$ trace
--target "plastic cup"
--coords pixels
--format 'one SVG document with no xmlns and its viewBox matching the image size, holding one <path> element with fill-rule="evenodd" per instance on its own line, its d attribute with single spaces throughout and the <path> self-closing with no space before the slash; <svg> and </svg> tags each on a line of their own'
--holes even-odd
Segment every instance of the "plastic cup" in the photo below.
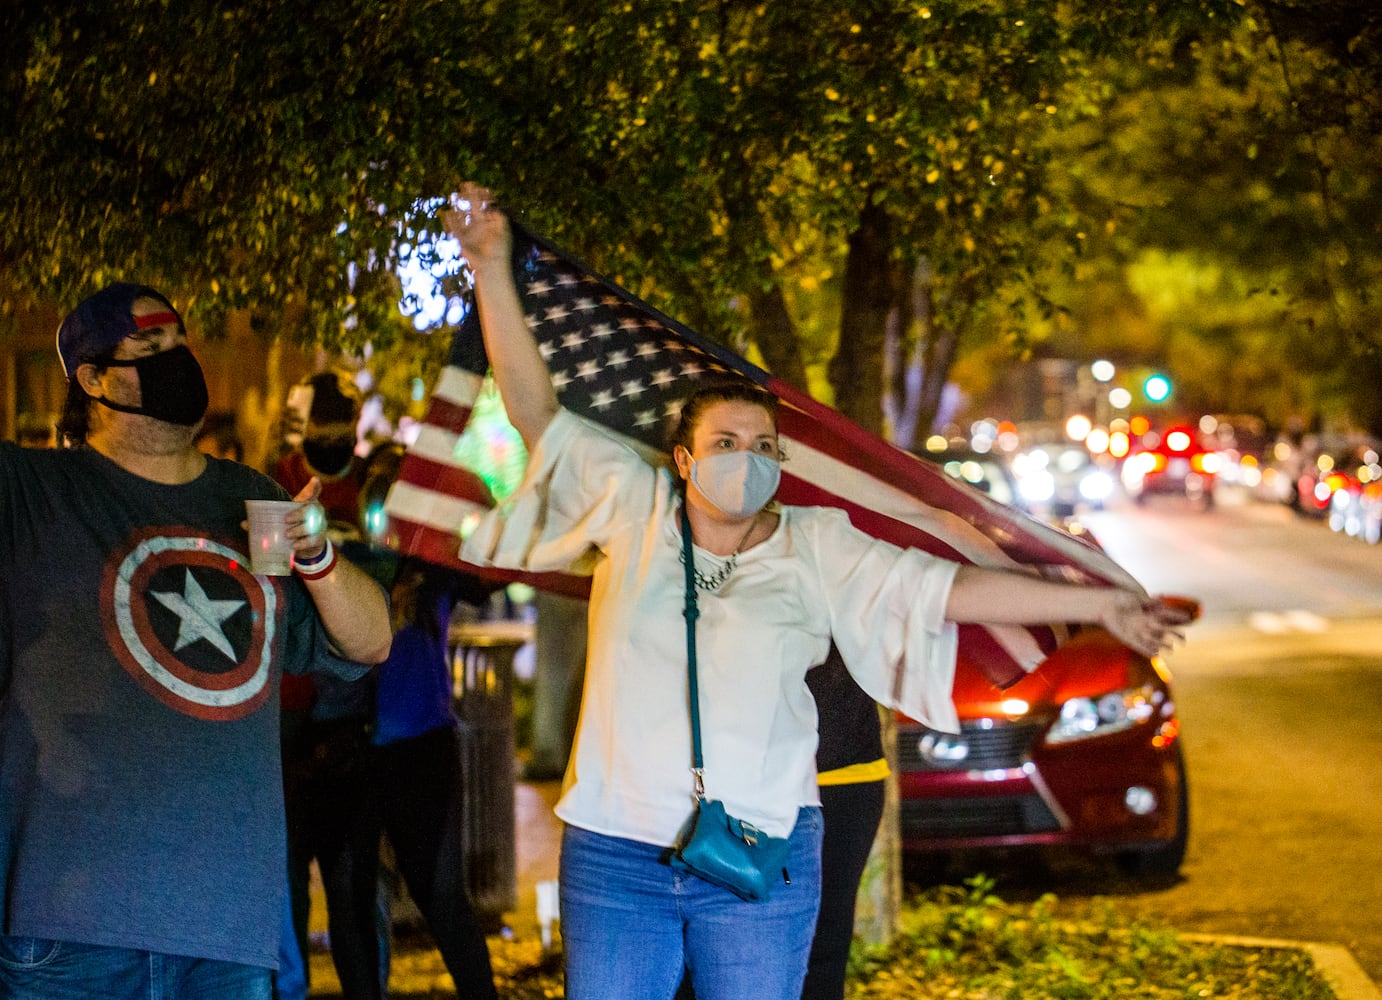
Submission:
<svg viewBox="0 0 1382 1000">
<path fill-rule="evenodd" d="M 287 576 L 292 574 L 292 544 L 285 534 L 285 520 L 287 513 L 300 505 L 294 500 L 246 500 L 249 542 L 250 570 L 256 575 Z"/>
</svg>

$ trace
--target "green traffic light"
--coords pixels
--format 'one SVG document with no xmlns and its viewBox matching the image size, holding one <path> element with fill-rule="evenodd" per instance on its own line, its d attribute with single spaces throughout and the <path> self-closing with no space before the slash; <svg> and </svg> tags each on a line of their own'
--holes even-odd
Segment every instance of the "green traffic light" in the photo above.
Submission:
<svg viewBox="0 0 1382 1000">
<path fill-rule="evenodd" d="M 1148 400 L 1154 402 L 1163 402 L 1171 395 L 1172 387 L 1170 380 L 1164 375 L 1157 374 L 1149 377 L 1143 382 L 1143 392 Z"/>
</svg>

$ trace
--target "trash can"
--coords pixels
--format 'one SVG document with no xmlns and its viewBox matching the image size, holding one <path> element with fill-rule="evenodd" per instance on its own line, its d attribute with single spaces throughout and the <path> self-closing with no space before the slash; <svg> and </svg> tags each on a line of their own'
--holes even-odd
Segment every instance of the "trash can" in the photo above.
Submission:
<svg viewBox="0 0 1382 1000">
<path fill-rule="evenodd" d="M 515 910 L 517 903 L 515 840 L 515 764 L 513 686 L 513 661 L 517 650 L 532 639 L 532 624 L 517 622 L 484 622 L 458 624 L 450 630 L 453 689 L 459 722 L 458 733 L 461 759 L 462 809 L 460 846 L 467 885 L 476 916 L 486 933 L 496 933 L 503 927 L 503 913 Z"/>
</svg>

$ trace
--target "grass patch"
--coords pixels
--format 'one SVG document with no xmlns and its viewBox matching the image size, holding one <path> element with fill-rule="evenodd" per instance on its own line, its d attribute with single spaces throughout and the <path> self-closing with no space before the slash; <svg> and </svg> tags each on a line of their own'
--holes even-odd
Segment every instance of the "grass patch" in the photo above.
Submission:
<svg viewBox="0 0 1382 1000">
<path fill-rule="evenodd" d="M 909 901 L 904 911 L 901 933 L 888 947 L 854 947 L 848 996 L 852 1000 L 1007 1000 L 1011 998 L 1049 998 L 1053 1000 L 1179 1000 L 1208 997 L 1236 1000 L 1332 1000 L 1335 996 L 1306 953 L 1290 949 L 1238 947 L 1180 940 L 1174 930 L 1127 919 L 1106 902 L 1081 908 L 1080 914 L 1064 914 L 1056 897 L 1047 895 L 1030 904 L 1008 904 L 993 894 L 993 882 L 981 875 L 958 887 L 940 887 Z"/>
</svg>

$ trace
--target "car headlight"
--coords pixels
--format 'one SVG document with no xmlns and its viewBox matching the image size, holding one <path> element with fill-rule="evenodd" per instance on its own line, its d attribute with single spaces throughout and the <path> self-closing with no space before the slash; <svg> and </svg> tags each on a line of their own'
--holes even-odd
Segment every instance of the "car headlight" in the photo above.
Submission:
<svg viewBox="0 0 1382 1000">
<path fill-rule="evenodd" d="M 1112 493 L 1113 483 L 1111 476 L 1107 473 L 1102 471 L 1096 471 L 1088 474 L 1081 479 L 1079 485 L 1079 492 L 1084 499 L 1091 501 L 1102 501 L 1108 499 Z"/>
<path fill-rule="evenodd" d="M 1026 501 L 1038 503 L 1048 501 L 1053 497 L 1055 489 L 1054 477 L 1048 472 L 1043 469 L 1029 472 L 1019 480 L 1019 490 Z"/>
<path fill-rule="evenodd" d="M 1096 697 L 1079 697 L 1070 699 L 1062 704 L 1059 717 L 1046 733 L 1045 740 L 1048 744 L 1060 744 L 1098 736 L 1102 736 L 1125 730 L 1152 717 L 1165 701 L 1164 692 L 1148 684 L 1138 688 L 1113 692 Z"/>
</svg>

